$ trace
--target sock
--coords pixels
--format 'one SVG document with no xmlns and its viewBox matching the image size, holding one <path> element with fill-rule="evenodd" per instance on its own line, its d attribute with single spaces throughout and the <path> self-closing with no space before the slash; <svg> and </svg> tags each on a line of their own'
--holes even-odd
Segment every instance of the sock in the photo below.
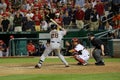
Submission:
<svg viewBox="0 0 120 80">
<path fill-rule="evenodd" d="M 44 62 L 41 60 L 39 60 L 39 64 L 42 64 Z"/>
</svg>

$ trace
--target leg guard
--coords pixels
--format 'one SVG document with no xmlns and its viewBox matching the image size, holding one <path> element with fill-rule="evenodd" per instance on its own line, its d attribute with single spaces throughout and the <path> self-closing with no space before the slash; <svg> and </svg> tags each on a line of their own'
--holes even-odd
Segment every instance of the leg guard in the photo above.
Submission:
<svg viewBox="0 0 120 80">
<path fill-rule="evenodd" d="M 74 58 L 81 63 L 85 63 L 85 62 L 82 58 L 78 57 L 80 56 L 76 54 L 75 56 L 74 54 Z"/>
</svg>

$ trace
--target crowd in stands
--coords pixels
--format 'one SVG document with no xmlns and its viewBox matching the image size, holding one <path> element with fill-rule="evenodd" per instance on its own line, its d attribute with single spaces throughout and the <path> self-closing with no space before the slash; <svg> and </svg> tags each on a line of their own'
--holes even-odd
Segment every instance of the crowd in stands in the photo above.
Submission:
<svg viewBox="0 0 120 80">
<path fill-rule="evenodd" d="M 51 22 L 49 19 L 49 17 L 53 19 L 60 25 L 65 28 L 70 29 L 84 29 L 84 28 L 91 31 L 98 30 L 106 30 L 109 28 L 104 25 L 106 25 L 110 24 L 114 30 L 115 27 L 115 29 L 120 27 L 120 8 L 119 10 L 120 4 L 120 0 L 0 0 L 0 30 L 1 32 L 16 31 L 22 32 L 20 31 L 49 31 L 51 23 Z M 87 25 L 87 26 L 84 25 L 88 24 Z M 113 17 L 115 18 L 110 18 Z"/>
<path fill-rule="evenodd" d="M 116 30 L 109 33 L 109 35 L 115 38 L 118 36 L 120 37 L 120 0 L 0 0 L 0 32 L 13 32 L 30 31 L 36 32 L 43 31 L 48 31 L 50 30 L 50 26 L 52 23 L 50 20 L 50 18 L 54 19 L 58 24 L 67 29 L 74 29 L 83 30 L 96 31 L 109 30 L 107 31 Z"/>
</svg>

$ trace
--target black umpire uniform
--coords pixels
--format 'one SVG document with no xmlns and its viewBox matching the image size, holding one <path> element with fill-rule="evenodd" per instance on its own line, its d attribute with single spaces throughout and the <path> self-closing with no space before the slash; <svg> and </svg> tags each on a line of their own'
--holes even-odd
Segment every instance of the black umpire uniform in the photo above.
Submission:
<svg viewBox="0 0 120 80">
<path fill-rule="evenodd" d="M 91 34 L 88 34 L 88 37 L 91 42 L 91 44 L 95 47 L 92 52 L 92 55 L 93 57 L 96 61 L 95 65 L 105 65 L 103 59 L 101 55 L 105 56 L 103 55 L 105 55 L 104 50 L 105 52 L 104 48 L 105 50 L 104 45 L 104 43 L 102 42 L 103 41 L 97 38 L 95 38 L 93 33 L 89 33 Z"/>
</svg>

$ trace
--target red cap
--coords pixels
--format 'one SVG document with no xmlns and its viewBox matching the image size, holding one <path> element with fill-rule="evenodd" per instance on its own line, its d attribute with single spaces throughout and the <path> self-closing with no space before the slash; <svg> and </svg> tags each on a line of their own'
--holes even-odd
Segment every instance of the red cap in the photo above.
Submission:
<svg viewBox="0 0 120 80">
<path fill-rule="evenodd" d="M 13 39 L 15 37 L 12 35 L 11 34 L 10 39 Z"/>
</svg>

